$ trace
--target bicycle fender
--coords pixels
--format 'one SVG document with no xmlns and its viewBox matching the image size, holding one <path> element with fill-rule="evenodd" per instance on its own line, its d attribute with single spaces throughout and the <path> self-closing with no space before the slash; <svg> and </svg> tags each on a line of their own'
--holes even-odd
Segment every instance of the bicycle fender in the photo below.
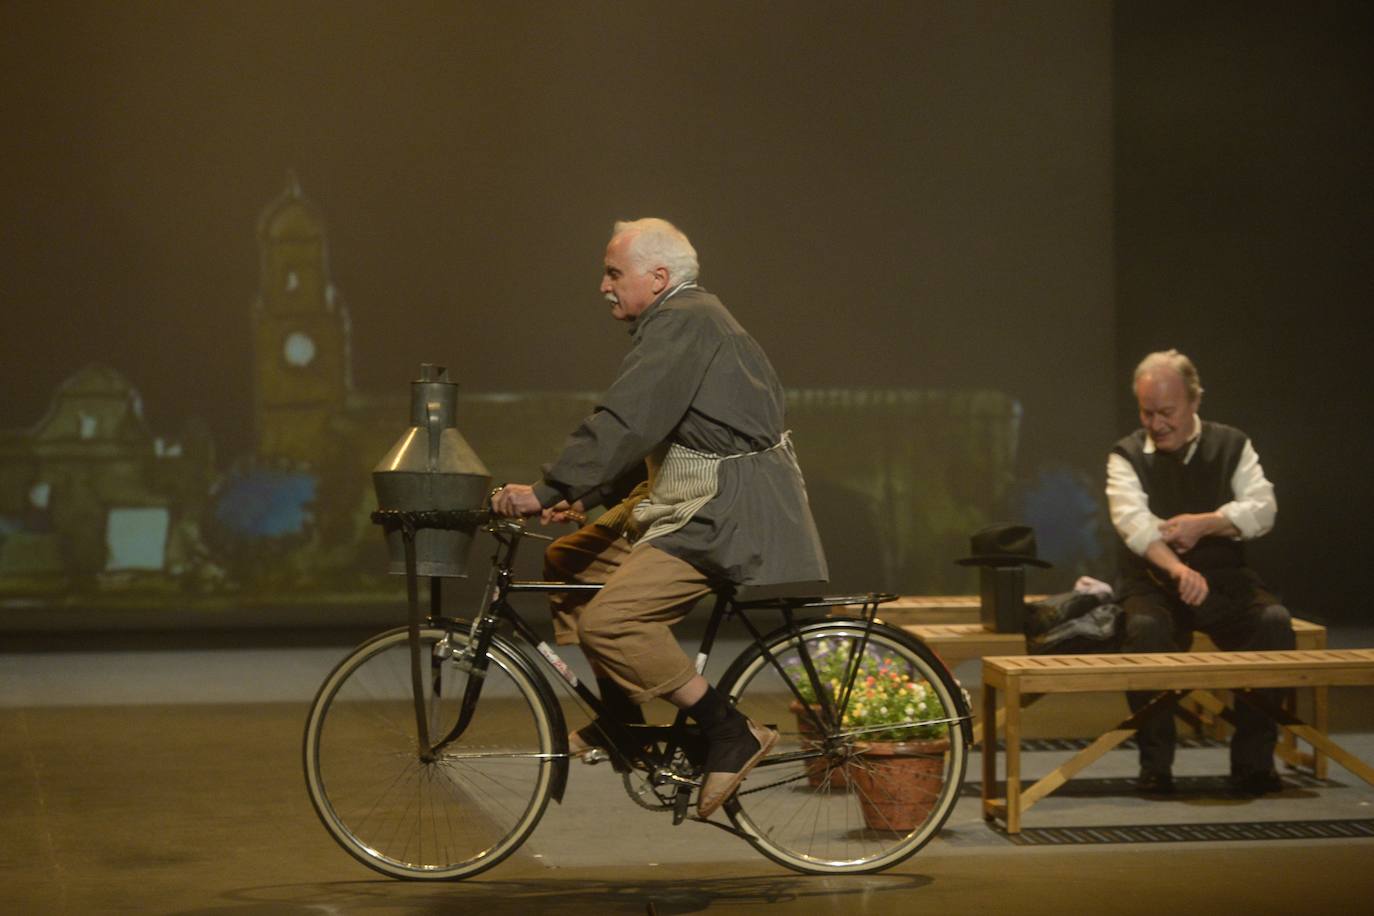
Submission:
<svg viewBox="0 0 1374 916">
<path fill-rule="evenodd" d="M 535 687 L 551 724 L 554 758 L 550 788 L 551 798 L 561 804 L 569 775 L 568 739 L 566 722 L 556 695 L 543 672 L 523 644 L 493 633 L 492 644 L 508 656 Z"/>
</svg>

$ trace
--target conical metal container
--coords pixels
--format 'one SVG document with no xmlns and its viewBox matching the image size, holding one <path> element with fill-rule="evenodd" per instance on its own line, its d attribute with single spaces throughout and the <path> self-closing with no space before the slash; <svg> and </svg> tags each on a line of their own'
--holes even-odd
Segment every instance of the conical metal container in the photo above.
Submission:
<svg viewBox="0 0 1374 916">
<path fill-rule="evenodd" d="M 456 427 L 458 385 L 448 380 L 446 368 L 422 363 L 420 379 L 411 382 L 411 425 L 374 469 L 372 477 L 380 509 L 418 511 L 480 508 L 489 491 L 491 479 L 489 472 Z M 455 530 L 422 527 L 415 532 L 416 571 L 419 576 L 465 577 L 476 523 Z M 387 539 L 390 558 L 389 573 L 406 575 L 404 540 L 401 530 L 388 530 Z"/>
</svg>

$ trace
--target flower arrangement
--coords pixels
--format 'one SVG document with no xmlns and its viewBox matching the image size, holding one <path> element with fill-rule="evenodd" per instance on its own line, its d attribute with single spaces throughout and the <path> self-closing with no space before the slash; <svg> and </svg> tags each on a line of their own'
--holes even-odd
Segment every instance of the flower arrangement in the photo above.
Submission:
<svg viewBox="0 0 1374 916">
<path fill-rule="evenodd" d="M 948 735 L 947 715 L 934 690 L 923 680 L 915 680 L 913 671 L 904 663 L 870 645 L 861 659 L 847 708 L 842 717 L 842 728 L 858 733 L 854 737 L 869 741 L 904 741 L 940 738 Z M 837 645 L 828 639 L 808 644 L 819 680 L 828 690 L 832 702 L 839 700 L 855 644 L 847 641 Z M 812 706 L 820 701 L 798 655 L 786 667 L 803 701 Z"/>
</svg>

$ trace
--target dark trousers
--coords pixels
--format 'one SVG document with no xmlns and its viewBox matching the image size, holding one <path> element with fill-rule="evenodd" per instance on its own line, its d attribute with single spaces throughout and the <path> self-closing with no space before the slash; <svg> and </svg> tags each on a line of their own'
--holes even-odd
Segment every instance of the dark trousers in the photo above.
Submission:
<svg viewBox="0 0 1374 916">
<path fill-rule="evenodd" d="M 1158 589 L 1124 599 L 1125 636 L 1121 652 L 1167 652 L 1188 650 L 1193 630 L 1205 632 L 1222 651 L 1291 650 L 1296 646 L 1289 613 L 1272 594 L 1258 587 L 1241 600 L 1213 593 L 1201 607 L 1192 608 Z M 1272 772 L 1278 725 L 1268 716 L 1246 702 L 1235 703 L 1236 731 L 1230 746 L 1231 773 L 1239 777 Z M 1140 727 L 1137 736 L 1142 771 L 1165 772 L 1172 767 L 1177 733 L 1172 705 L 1156 710 Z M 1128 703 L 1134 713 L 1154 696 L 1153 692 L 1127 692 Z M 1287 691 L 1280 689 L 1268 689 L 1257 692 L 1271 702 L 1280 703 Z"/>
</svg>

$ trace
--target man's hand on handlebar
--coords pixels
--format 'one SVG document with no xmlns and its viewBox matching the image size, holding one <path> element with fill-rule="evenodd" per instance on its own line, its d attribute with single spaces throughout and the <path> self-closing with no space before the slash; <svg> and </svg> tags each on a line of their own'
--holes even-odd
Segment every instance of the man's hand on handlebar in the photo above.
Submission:
<svg viewBox="0 0 1374 916">
<path fill-rule="evenodd" d="M 539 514 L 544 511 L 534 493 L 532 485 L 514 484 L 506 484 L 494 493 L 491 500 L 491 507 L 494 512 L 504 517 L 523 517 Z"/>
</svg>

